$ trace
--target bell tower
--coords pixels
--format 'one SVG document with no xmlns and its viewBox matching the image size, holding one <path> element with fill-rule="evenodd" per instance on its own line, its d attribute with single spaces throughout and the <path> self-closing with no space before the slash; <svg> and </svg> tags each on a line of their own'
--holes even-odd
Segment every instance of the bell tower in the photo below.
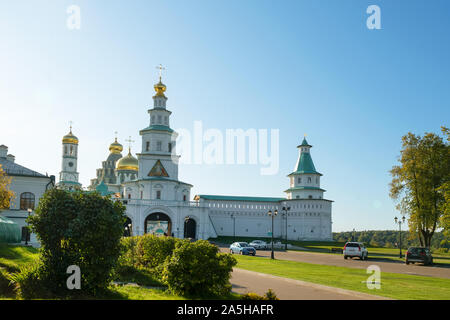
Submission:
<svg viewBox="0 0 450 320">
<path fill-rule="evenodd" d="M 59 177 L 58 188 L 69 190 L 80 189 L 81 185 L 78 181 L 79 177 L 79 173 L 77 171 L 78 147 L 79 140 L 72 132 L 72 125 L 70 125 L 70 132 L 62 138 L 62 166 Z"/>
</svg>

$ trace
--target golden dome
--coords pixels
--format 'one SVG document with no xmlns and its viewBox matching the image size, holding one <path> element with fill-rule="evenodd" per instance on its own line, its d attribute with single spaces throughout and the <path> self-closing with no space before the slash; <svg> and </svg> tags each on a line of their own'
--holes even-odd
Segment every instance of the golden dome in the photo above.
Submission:
<svg viewBox="0 0 450 320">
<path fill-rule="evenodd" d="M 119 143 L 117 142 L 117 138 L 115 138 L 115 142 L 111 143 L 109 149 L 110 152 L 116 154 L 120 154 L 123 150 L 123 146 Z"/>
<path fill-rule="evenodd" d="M 156 92 L 156 96 L 161 96 L 165 97 L 164 92 L 166 91 L 166 87 L 161 81 L 161 77 L 160 80 L 156 85 L 155 83 L 154 88 Z"/>
<path fill-rule="evenodd" d="M 130 149 L 128 155 L 118 160 L 116 166 L 116 170 L 129 170 L 138 171 L 138 160 L 134 157 L 131 154 L 131 152 Z"/>
<path fill-rule="evenodd" d="M 63 143 L 78 144 L 79 140 L 78 139 L 74 134 L 73 136 L 71 129 L 69 133 L 70 134 L 65 135 L 62 140 Z"/>
</svg>

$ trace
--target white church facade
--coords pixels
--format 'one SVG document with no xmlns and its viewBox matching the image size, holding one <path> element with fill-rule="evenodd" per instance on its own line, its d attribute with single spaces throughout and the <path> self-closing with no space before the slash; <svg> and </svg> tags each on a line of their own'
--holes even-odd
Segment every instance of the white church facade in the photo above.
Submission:
<svg viewBox="0 0 450 320">
<path fill-rule="evenodd" d="M 150 233 L 185 238 L 205 239 L 226 236 L 268 237 L 271 231 L 276 238 L 287 238 L 291 240 L 313 240 L 332 241 L 332 201 L 324 198 L 324 191 L 320 185 L 321 173 L 317 172 L 313 163 L 310 152 L 311 147 L 305 139 L 298 147 L 299 155 L 294 171 L 288 175 L 289 183 L 285 198 L 240 196 L 195 195 L 191 201 L 191 184 L 178 180 L 178 163 L 179 157 L 176 153 L 176 140 L 177 134 L 170 126 L 171 111 L 166 108 L 167 97 L 165 95 L 166 87 L 161 81 L 161 76 L 154 88 L 156 93 L 153 97 L 153 107 L 149 111 L 149 125 L 140 131 L 141 141 L 140 152 L 133 156 L 130 147 L 127 155 L 122 156 L 123 146 L 115 140 L 109 147 L 110 153 L 88 188 L 122 201 L 126 207 L 127 222 L 125 226 L 127 235 L 139 235 Z M 76 165 L 78 156 L 77 149 L 79 141 L 71 132 L 63 138 L 63 160 L 58 187 L 67 189 L 80 188 Z M 267 214 L 269 210 L 279 212 L 274 219 L 274 231 L 271 230 L 271 219 Z"/>
</svg>

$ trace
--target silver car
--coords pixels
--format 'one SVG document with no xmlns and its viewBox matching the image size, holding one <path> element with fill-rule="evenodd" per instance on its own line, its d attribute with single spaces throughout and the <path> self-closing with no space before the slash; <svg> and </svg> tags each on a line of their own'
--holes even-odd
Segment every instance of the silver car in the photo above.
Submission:
<svg viewBox="0 0 450 320">
<path fill-rule="evenodd" d="M 262 250 L 267 249 L 268 246 L 266 242 L 261 240 L 253 240 L 249 245 L 255 248 L 255 249 Z"/>
</svg>

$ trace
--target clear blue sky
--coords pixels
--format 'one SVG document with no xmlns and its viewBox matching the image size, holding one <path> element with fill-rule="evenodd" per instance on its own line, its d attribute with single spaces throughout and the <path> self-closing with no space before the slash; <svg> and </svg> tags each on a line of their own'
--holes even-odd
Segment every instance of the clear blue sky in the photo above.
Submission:
<svg viewBox="0 0 450 320">
<path fill-rule="evenodd" d="M 194 120 L 202 120 L 205 128 L 280 129 L 280 169 L 278 175 L 262 176 L 256 165 L 184 165 L 180 167 L 180 179 L 194 185 L 193 194 L 283 196 L 288 186 L 286 175 L 292 171 L 297 157 L 297 147 L 306 132 L 313 147 L 312 156 L 317 170 L 323 173 L 322 187 L 327 190 L 326 198 L 333 200 L 333 231 L 395 228 L 393 218 L 397 213 L 388 193 L 389 171 L 398 159 L 402 136 L 409 131 L 419 134 L 439 131 L 441 125 L 449 125 L 450 111 L 450 1 L 337 1 L 299 0 L 275 2 L 266 0 L 188 1 L 149 1 L 49 0 L 45 1 L 0 1 L 0 144 L 6 144 L 18 163 L 40 172 L 58 175 L 61 163 L 61 137 L 67 133 L 69 120 L 74 121 L 74 132 L 80 139 L 78 168 L 81 181 L 85 187 L 107 155 L 116 130 L 122 143 L 130 134 L 136 142 L 133 149 L 138 152 L 139 130 L 148 125 L 147 109 L 152 104 L 153 86 L 157 79 L 156 66 L 161 63 L 167 67 L 164 77 L 173 128 L 192 128 Z M 371 3 L 381 7 L 381 30 L 368 30 L 366 9 Z M 66 27 L 67 9 L 73 3 L 81 8 L 81 30 L 70 30 Z"/>
</svg>

